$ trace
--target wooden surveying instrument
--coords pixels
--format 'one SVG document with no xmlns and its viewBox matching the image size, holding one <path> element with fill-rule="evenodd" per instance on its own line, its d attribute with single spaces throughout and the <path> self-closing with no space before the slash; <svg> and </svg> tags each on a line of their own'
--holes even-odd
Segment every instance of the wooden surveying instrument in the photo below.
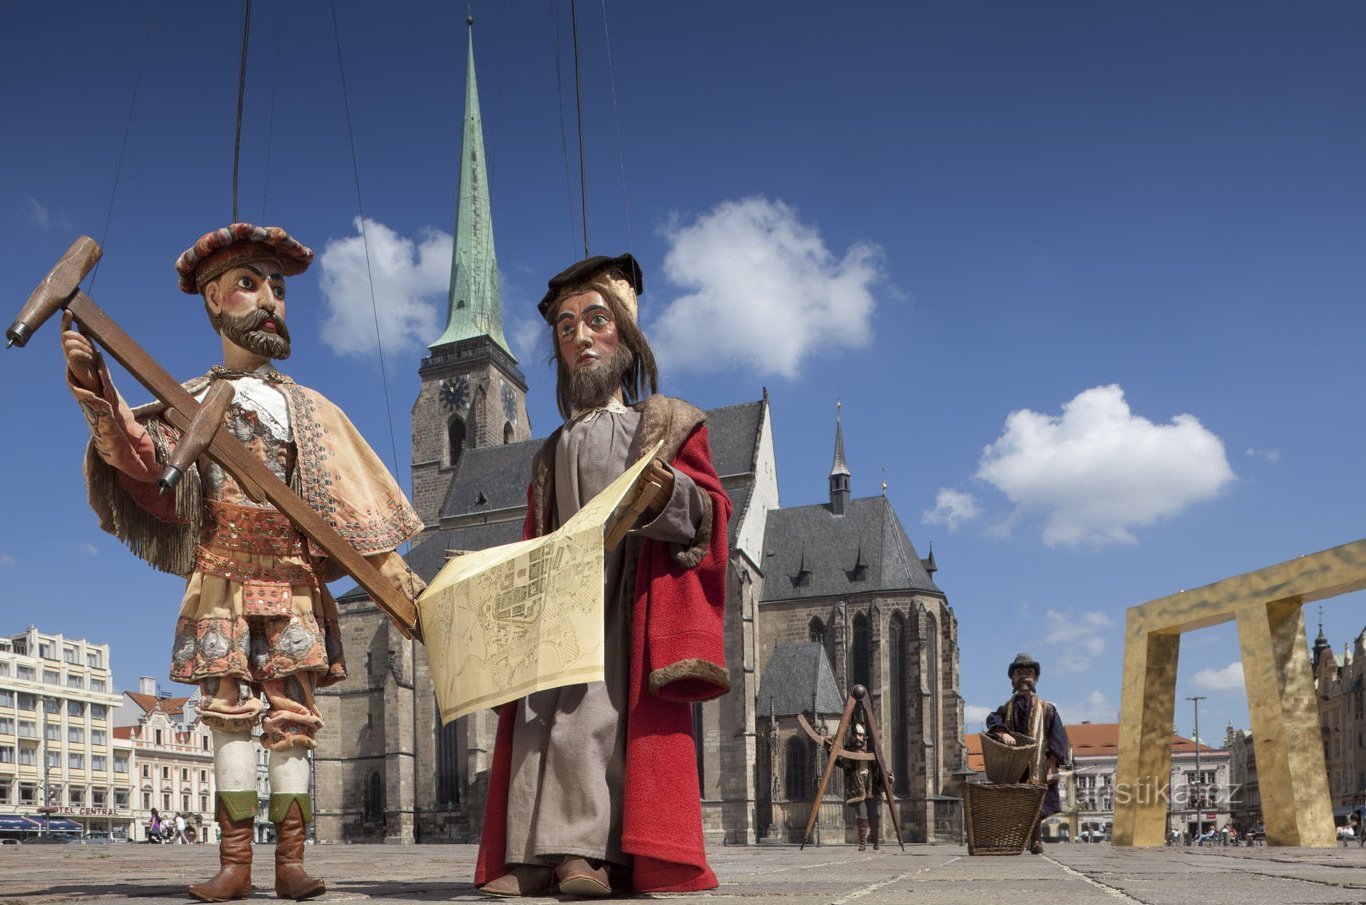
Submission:
<svg viewBox="0 0 1366 905">
<path fill-rule="evenodd" d="M 801 850 L 810 839 L 826 789 L 838 759 L 874 761 L 883 772 L 883 798 L 888 808 L 898 843 L 904 852 L 904 844 L 891 787 L 890 776 L 883 753 L 877 726 L 870 707 L 863 704 L 868 693 L 864 685 L 854 685 L 850 692 L 834 737 L 822 736 L 813 729 L 803 714 L 798 713 L 798 719 L 804 730 L 819 744 L 831 746 L 824 771 L 817 788 L 800 846 Z M 867 729 L 870 750 L 866 752 L 847 750 L 843 745 L 851 724 L 856 708 L 861 708 Z M 870 796 L 873 808 L 880 808 L 881 804 Z"/>
<path fill-rule="evenodd" d="M 19 315 L 6 332 L 7 346 L 25 346 L 33 334 L 60 308 L 72 315 L 82 332 L 101 347 L 166 407 L 160 416 L 183 434 L 175 457 L 159 483 L 168 490 L 178 482 L 179 474 L 202 454 L 216 462 L 235 479 L 253 500 L 268 501 L 353 579 L 393 621 L 406 638 L 421 640 L 415 605 L 395 587 L 340 534 L 228 432 L 218 429 L 231 395 L 230 389 L 210 394 L 201 405 L 78 287 L 103 252 L 95 240 L 81 235 L 28 298 Z"/>
</svg>

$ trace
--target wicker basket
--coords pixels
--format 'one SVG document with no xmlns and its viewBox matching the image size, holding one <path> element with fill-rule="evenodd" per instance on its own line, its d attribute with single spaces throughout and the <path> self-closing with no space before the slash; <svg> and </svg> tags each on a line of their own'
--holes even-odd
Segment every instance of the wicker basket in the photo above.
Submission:
<svg viewBox="0 0 1366 905">
<path fill-rule="evenodd" d="M 965 819 L 969 855 L 1020 855 L 1029 841 L 1033 828 L 1039 817 L 1046 789 L 1046 785 L 1016 784 L 968 783 L 963 788 Z"/>
<path fill-rule="evenodd" d="M 1017 783 L 1026 776 L 1034 761 L 1038 748 L 1038 741 L 1024 734 L 1013 733 L 1018 744 L 1008 745 L 998 740 L 988 733 L 980 733 L 980 737 L 987 778 L 989 783 Z"/>
</svg>

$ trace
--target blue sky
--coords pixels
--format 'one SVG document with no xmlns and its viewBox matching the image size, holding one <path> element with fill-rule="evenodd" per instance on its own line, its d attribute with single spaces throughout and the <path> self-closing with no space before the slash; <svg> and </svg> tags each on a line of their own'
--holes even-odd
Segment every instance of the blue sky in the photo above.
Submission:
<svg viewBox="0 0 1366 905">
<path fill-rule="evenodd" d="M 783 504 L 824 500 L 838 398 L 855 496 L 887 492 L 922 556 L 933 542 L 941 583 L 958 615 L 969 728 L 1005 695 L 1004 665 L 1022 648 L 1044 661 L 1042 689 L 1071 721 L 1117 717 L 1126 607 L 1361 537 L 1366 257 L 1365 11 L 1358 4 L 829 4 L 606 4 L 591 4 L 579 7 L 592 252 L 635 251 L 646 271 L 642 318 L 662 357 L 665 389 L 708 408 L 771 396 Z M 255 2 L 243 131 L 241 218 L 283 225 L 319 253 L 319 265 L 290 284 L 291 374 L 339 402 L 406 483 L 418 357 L 443 323 L 465 74 L 466 7 L 449 3 L 337 4 L 340 40 L 387 365 L 381 381 L 368 288 L 356 254 L 358 203 L 331 17 L 327 5 Z M 0 150 L 0 289 L 14 311 L 77 233 L 105 236 L 106 255 L 89 293 L 176 375 L 199 374 L 219 353 L 196 299 L 177 292 L 171 263 L 201 232 L 228 223 L 241 6 L 160 4 L 142 4 L 26 4 L 9 9 L 0 77 L 8 123 Z M 180 581 L 153 573 L 98 530 L 80 485 L 84 422 L 63 388 L 55 329 L 0 357 L 0 407 L 11 425 L 0 468 L 8 478 L 0 527 L 0 631 L 28 625 L 112 644 L 118 685 L 165 674 Z M 568 3 L 474 4 L 476 53 L 507 334 L 532 386 L 529 406 L 537 435 L 556 425 L 547 345 L 533 313 L 547 277 L 581 255 Z M 1231 625 L 1185 637 L 1178 695 L 1201 695 L 1204 737 L 1249 724 Z M 1366 626 L 1359 595 L 1324 603 L 1323 627 L 1338 651 Z M 1190 706 L 1182 701 L 1177 729 L 1192 732 Z"/>
</svg>

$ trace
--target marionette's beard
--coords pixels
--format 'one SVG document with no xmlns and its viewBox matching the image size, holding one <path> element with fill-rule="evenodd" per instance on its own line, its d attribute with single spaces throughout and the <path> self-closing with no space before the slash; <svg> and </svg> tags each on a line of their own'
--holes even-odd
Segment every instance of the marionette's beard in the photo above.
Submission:
<svg viewBox="0 0 1366 905">
<path fill-rule="evenodd" d="M 275 360 L 286 360 L 292 352 L 288 329 L 283 319 L 265 310 L 258 309 L 242 315 L 223 315 L 220 327 L 222 334 L 237 345 L 253 353 Z M 275 327 L 274 332 L 261 329 L 269 320 Z"/>
<path fill-rule="evenodd" d="M 1026 691 L 1031 692 L 1035 691 L 1036 685 L 1036 681 L 1034 677 L 1022 674 L 1016 677 L 1013 682 L 1014 690 L 1018 692 Z"/>
<path fill-rule="evenodd" d="M 571 398 L 575 409 L 590 409 L 603 407 L 622 386 L 622 380 L 632 362 L 632 354 L 624 344 L 617 344 L 610 359 L 581 368 L 570 375 Z"/>
</svg>

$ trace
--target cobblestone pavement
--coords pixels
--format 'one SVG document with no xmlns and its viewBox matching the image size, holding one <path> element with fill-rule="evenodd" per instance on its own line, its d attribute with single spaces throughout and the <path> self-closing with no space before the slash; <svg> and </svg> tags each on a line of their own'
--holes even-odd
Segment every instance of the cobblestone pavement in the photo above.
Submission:
<svg viewBox="0 0 1366 905">
<path fill-rule="evenodd" d="M 1284 905 L 1303 903 L 1366 903 L 1366 849 L 1213 848 L 1115 849 L 1107 845 L 1051 845 L 1044 856 L 969 857 L 963 845 L 918 845 L 861 853 L 849 846 L 765 846 L 717 848 L 709 854 L 721 886 L 711 892 L 648 898 L 736 905 L 888 905 L 914 902 L 983 905 L 1106 903 Z M 7 903 L 94 903 L 136 899 L 150 903 L 187 901 L 185 885 L 208 878 L 216 868 L 216 847 L 123 845 L 60 845 L 0 846 L 0 901 Z M 467 845 L 361 846 L 309 846 L 307 868 L 328 881 L 328 893 L 319 903 L 370 902 L 385 905 L 439 902 L 493 902 L 477 893 L 471 882 L 476 849 Z M 254 866 L 255 900 L 273 900 L 272 846 L 258 846 Z"/>
</svg>

